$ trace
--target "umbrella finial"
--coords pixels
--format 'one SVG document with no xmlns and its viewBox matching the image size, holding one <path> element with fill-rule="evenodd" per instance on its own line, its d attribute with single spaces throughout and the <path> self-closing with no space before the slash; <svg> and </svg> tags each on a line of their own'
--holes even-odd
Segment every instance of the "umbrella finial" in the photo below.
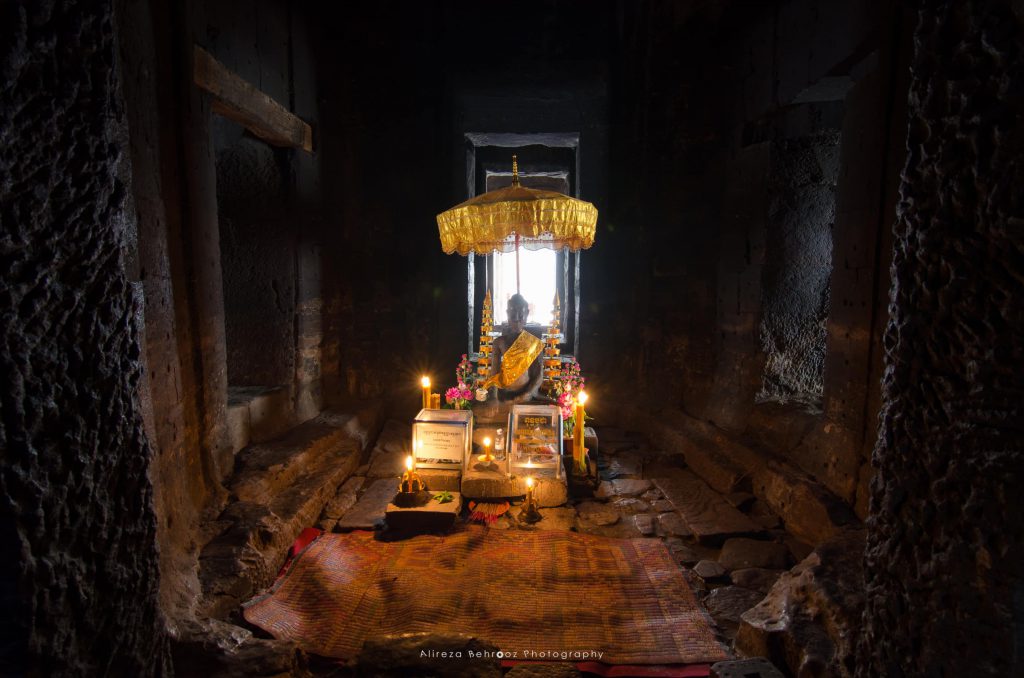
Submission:
<svg viewBox="0 0 1024 678">
<path fill-rule="evenodd" d="M 518 174 L 517 156 L 513 154 L 512 159 L 512 174 L 513 172 L 512 181 L 512 186 L 519 186 L 520 184 Z"/>
</svg>

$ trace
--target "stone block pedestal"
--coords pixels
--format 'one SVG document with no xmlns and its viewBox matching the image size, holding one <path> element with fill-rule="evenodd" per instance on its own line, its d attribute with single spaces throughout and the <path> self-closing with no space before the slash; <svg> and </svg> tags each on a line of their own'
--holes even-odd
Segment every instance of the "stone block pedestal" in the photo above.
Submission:
<svg viewBox="0 0 1024 678">
<path fill-rule="evenodd" d="M 483 500 L 494 499 L 505 499 L 524 496 L 526 492 L 526 480 L 523 476 L 508 478 L 504 471 L 482 470 L 473 467 L 464 473 L 462 481 L 462 494 L 468 498 Z M 544 476 L 535 478 L 534 493 L 540 507 L 552 507 L 564 505 L 568 498 L 565 475 L 558 479 Z"/>
<path fill-rule="evenodd" d="M 438 492 L 442 491 L 459 492 L 461 484 L 461 471 L 456 470 L 436 469 L 428 469 L 418 468 L 416 472 L 417 474 L 431 492 Z"/>
<path fill-rule="evenodd" d="M 424 506 L 408 508 L 399 507 L 390 502 L 385 511 L 385 516 L 388 527 L 393 530 L 408 532 L 437 532 L 451 529 L 460 513 L 462 505 L 462 495 L 458 492 L 452 492 L 453 500 L 442 504 L 433 498 Z M 438 493 L 431 487 L 431 496 Z"/>
</svg>

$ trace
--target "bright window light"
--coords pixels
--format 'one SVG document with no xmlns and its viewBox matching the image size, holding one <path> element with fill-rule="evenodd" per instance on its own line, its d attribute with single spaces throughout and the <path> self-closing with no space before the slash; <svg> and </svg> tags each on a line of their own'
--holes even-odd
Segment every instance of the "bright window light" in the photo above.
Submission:
<svg viewBox="0 0 1024 678">
<path fill-rule="evenodd" d="M 528 323 L 546 325 L 550 324 L 554 298 L 557 288 L 557 252 L 549 249 L 533 250 L 519 249 L 520 294 L 529 302 Z M 507 317 L 507 304 L 510 297 L 516 293 L 516 252 L 493 253 L 494 273 L 493 289 L 494 317 L 496 327 L 505 324 Z"/>
</svg>

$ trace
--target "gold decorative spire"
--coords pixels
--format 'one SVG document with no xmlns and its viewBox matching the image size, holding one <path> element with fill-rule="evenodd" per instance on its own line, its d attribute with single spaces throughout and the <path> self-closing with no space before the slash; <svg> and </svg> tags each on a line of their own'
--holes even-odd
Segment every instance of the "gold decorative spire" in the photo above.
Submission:
<svg viewBox="0 0 1024 678">
<path fill-rule="evenodd" d="M 512 159 L 512 170 L 513 174 L 512 179 L 512 185 L 517 187 L 520 186 L 518 171 L 517 156 L 513 154 Z"/>
</svg>

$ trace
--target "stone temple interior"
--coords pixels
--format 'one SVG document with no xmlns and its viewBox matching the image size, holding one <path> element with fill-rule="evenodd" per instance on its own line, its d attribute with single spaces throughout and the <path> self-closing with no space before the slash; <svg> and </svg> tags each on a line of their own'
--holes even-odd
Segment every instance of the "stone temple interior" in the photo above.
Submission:
<svg viewBox="0 0 1024 678">
<path fill-rule="evenodd" d="M 690 588 L 729 659 L 764 657 L 778 672 L 713 675 L 876 676 L 1024 676 L 1024 307 L 1024 4 L 1015 0 L 522 0 L 516 3 L 139 0 L 10 0 L 0 4 L 0 301 L 3 385 L 0 415 L 1 675 L 208 676 L 407 675 L 574 676 L 594 667 L 421 660 L 418 648 L 471 642 L 461 637 L 372 638 L 361 653 L 339 662 L 244 620 L 241 606 L 270 587 L 302 530 L 382 529 L 381 489 L 396 484 L 421 400 L 420 374 L 448 387 L 461 354 L 474 351 L 495 257 L 447 255 L 439 247 L 436 215 L 507 178 L 513 153 L 524 178 L 593 203 L 599 214 L 593 247 L 553 258 L 564 321 L 564 352 L 576 355 L 586 379 L 599 485 L 592 497 L 565 496 L 528 526 L 511 510 L 486 528 L 488 535 L 551 531 L 658 542 Z"/>
</svg>

